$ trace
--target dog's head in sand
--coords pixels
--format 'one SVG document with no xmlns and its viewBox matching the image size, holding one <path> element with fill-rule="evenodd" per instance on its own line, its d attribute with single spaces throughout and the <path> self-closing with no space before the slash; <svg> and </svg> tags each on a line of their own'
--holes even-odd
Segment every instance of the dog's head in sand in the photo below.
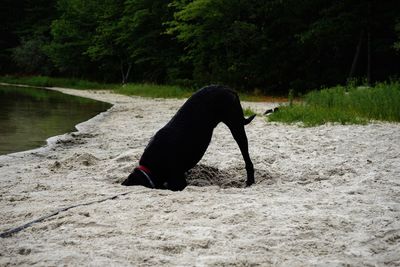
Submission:
<svg viewBox="0 0 400 267">
<path fill-rule="evenodd" d="M 129 186 L 144 186 L 150 188 L 156 188 L 155 182 L 149 170 L 143 166 L 137 166 L 133 171 L 128 177 L 122 184 L 122 185 Z"/>
</svg>

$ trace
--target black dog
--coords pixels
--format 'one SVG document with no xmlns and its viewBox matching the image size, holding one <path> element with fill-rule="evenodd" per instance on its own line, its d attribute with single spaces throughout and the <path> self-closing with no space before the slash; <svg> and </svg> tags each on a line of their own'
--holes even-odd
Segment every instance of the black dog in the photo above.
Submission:
<svg viewBox="0 0 400 267">
<path fill-rule="evenodd" d="M 151 188 L 177 190 L 183 190 L 186 186 L 185 172 L 194 167 L 203 156 L 211 140 L 213 129 L 221 122 L 225 123 L 229 128 L 240 149 L 246 165 L 247 177 L 246 185 L 249 186 L 254 183 L 254 169 L 248 151 L 248 140 L 243 126 L 251 122 L 255 115 L 248 118 L 244 118 L 238 95 L 233 91 L 228 88 L 220 86 L 208 86 L 198 91 L 189 98 L 170 121 L 161 129 L 156 133 L 147 146 L 139 162 L 139 167 L 137 167 L 121 185 L 142 185 Z"/>
</svg>

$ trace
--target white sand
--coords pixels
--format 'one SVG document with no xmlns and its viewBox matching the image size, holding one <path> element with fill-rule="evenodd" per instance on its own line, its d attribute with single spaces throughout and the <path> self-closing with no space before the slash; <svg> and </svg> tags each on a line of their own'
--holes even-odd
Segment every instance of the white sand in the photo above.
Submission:
<svg viewBox="0 0 400 267">
<path fill-rule="evenodd" d="M 273 265 L 296 266 L 322 265 L 327 266 L 368 266 L 400 265 L 400 124 L 378 123 L 362 126 L 325 126 L 310 128 L 269 123 L 259 115 L 247 128 L 251 156 L 256 169 L 256 185 L 249 188 L 236 188 L 244 184 L 245 170 L 239 149 L 225 126 L 220 124 L 215 131 L 212 142 L 200 164 L 192 173 L 190 179 L 192 184 L 209 185 L 204 187 L 190 186 L 182 192 L 174 192 L 118 185 L 134 167 L 150 137 L 171 118 L 184 100 L 155 100 L 117 95 L 107 92 L 62 90 L 67 93 L 84 96 L 113 103 L 111 110 L 77 126 L 80 131 L 52 139 L 50 145 L 37 150 L 0 157 L 0 216 L 1 220 L 0 233 L 68 206 L 99 200 L 125 192 L 130 192 L 115 199 L 69 209 L 6 238 L 0 238 L 0 265 L 81 266 L 265 266 Z M 243 103 L 244 107 L 250 106 L 260 112 L 275 105 L 271 103 Z"/>
</svg>

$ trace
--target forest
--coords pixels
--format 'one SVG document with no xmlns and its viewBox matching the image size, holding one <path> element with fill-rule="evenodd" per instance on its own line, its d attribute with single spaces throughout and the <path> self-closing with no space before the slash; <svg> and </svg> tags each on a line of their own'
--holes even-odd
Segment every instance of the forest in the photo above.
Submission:
<svg viewBox="0 0 400 267">
<path fill-rule="evenodd" d="M 0 15 L 0 74 L 36 75 L 75 78 L 111 83 L 146 82 L 160 84 L 172 84 L 191 87 L 214 83 L 226 84 L 242 91 L 270 94 L 285 94 L 290 90 L 303 93 L 311 90 L 348 83 L 350 80 L 365 84 L 398 79 L 400 67 L 400 5 L 398 0 L 377 1 L 345 0 L 337 1 L 311 0 L 269 0 L 263 1 L 245 0 L 54 0 L 3 0 Z"/>
</svg>

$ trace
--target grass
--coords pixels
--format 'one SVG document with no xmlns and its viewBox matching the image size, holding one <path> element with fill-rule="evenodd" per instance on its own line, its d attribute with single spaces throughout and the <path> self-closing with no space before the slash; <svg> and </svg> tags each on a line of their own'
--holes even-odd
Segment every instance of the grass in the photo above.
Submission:
<svg viewBox="0 0 400 267">
<path fill-rule="evenodd" d="M 44 76 L 12 76 L 6 75 L 8 76 L 0 76 L 0 82 L 14 84 L 21 84 L 33 86 L 44 87 L 62 87 L 78 89 L 113 89 L 118 85 L 112 84 L 108 84 L 89 81 L 85 80 L 68 78 L 59 78 Z"/>
<path fill-rule="evenodd" d="M 131 83 L 126 85 L 101 83 L 78 79 L 68 78 L 57 78 L 45 76 L 0 76 L 0 82 L 15 84 L 21 84 L 42 87 L 61 87 L 79 89 L 108 89 L 124 95 L 133 95 L 146 97 L 163 98 L 181 98 L 188 97 L 194 92 L 191 90 L 177 86 L 163 85 L 152 84 L 148 83 L 138 84 Z"/>
<path fill-rule="evenodd" d="M 126 95 L 132 95 L 156 98 L 188 98 L 195 90 L 180 86 L 170 85 L 160 85 L 148 83 L 130 83 L 125 85 L 101 83 L 84 80 L 68 78 L 57 78 L 45 76 L 0 76 L 0 82 L 14 84 L 21 84 L 42 87 L 61 87 L 79 89 L 106 89 L 113 90 L 114 92 Z M 258 94 L 249 94 L 239 93 L 241 100 L 248 101 L 263 101 L 278 100 L 278 98 L 267 98 L 264 96 Z"/>
<path fill-rule="evenodd" d="M 390 83 L 380 83 L 373 87 L 364 88 L 350 87 L 337 87 L 308 93 L 300 103 L 293 103 L 288 106 L 282 106 L 279 111 L 274 113 L 269 116 L 269 121 L 278 121 L 288 123 L 294 123 L 299 122 L 306 126 L 316 126 L 330 122 L 344 124 L 364 124 L 372 120 L 379 120 L 393 122 L 400 122 L 400 82 L 392 82 Z"/>
<path fill-rule="evenodd" d="M 114 89 L 116 93 L 128 95 L 133 95 L 146 97 L 161 98 L 186 98 L 190 96 L 193 92 L 193 90 L 188 89 L 177 86 L 166 85 L 148 84 L 149 83 L 139 84 L 135 83 L 135 84 L 130 83 L 123 86 L 120 86 Z"/>
<path fill-rule="evenodd" d="M 50 102 L 57 103 L 61 100 L 66 103 L 66 102 L 70 102 L 75 104 L 79 103 L 80 104 L 92 104 L 96 103 L 98 106 L 100 102 L 92 99 L 81 97 L 75 97 L 71 98 L 71 96 L 62 94 L 58 92 L 47 90 L 43 90 L 38 88 L 26 87 L 1 86 L 0 86 L 0 94 L 6 97 L 14 97 L 15 95 L 19 96 L 21 95 L 28 96 L 32 99 L 36 101 L 45 102 Z M 111 107 L 111 104 L 102 102 L 105 109 Z"/>
<path fill-rule="evenodd" d="M 243 109 L 243 113 L 245 117 L 247 117 L 251 116 L 255 114 L 258 114 L 249 107 L 247 107 Z"/>
<path fill-rule="evenodd" d="M 280 95 L 265 95 L 258 89 L 256 89 L 249 93 L 247 91 L 246 93 L 239 90 L 238 94 L 241 101 L 256 102 L 272 102 L 276 103 L 278 102 L 280 103 L 285 102 L 287 101 L 287 97 L 284 97 Z"/>
</svg>

